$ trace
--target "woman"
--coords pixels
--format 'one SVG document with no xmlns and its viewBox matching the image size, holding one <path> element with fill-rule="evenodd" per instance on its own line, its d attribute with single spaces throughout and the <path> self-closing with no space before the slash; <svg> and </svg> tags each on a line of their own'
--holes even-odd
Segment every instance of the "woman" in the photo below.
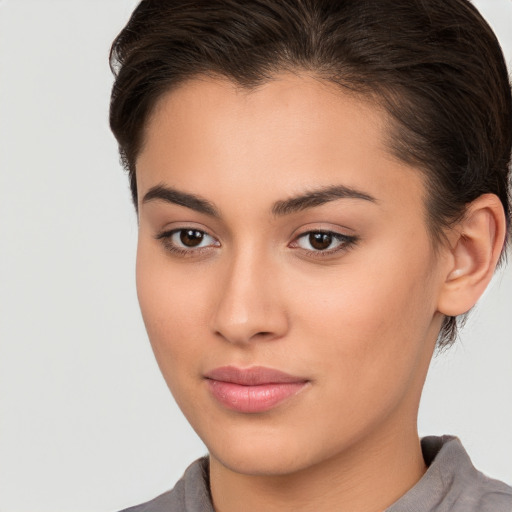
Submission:
<svg viewBox="0 0 512 512">
<path fill-rule="evenodd" d="M 433 351 L 454 342 L 457 326 L 483 293 L 503 255 L 510 226 L 509 171 L 512 136 L 511 90 L 503 57 L 492 31 L 474 8 L 464 0 L 334 2 L 326 0 L 168 1 L 144 0 L 111 48 L 116 77 L 111 102 L 111 125 L 127 170 L 139 219 L 137 286 L 142 313 L 155 355 L 167 384 L 188 420 L 209 449 L 208 457 L 195 462 L 172 491 L 131 510 L 244 511 L 260 510 L 455 511 L 506 511 L 512 506 L 512 488 L 476 472 L 458 439 L 449 436 L 419 439 L 416 424 L 420 396 Z"/>
</svg>

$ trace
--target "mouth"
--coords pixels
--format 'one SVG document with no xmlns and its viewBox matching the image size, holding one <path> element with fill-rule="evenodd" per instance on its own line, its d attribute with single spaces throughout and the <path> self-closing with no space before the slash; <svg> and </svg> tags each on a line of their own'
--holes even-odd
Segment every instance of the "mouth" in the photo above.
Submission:
<svg viewBox="0 0 512 512">
<path fill-rule="evenodd" d="M 244 413 L 258 413 L 271 410 L 295 395 L 307 385 L 309 381 L 305 378 L 294 376 L 278 370 L 259 366 L 243 369 L 232 366 L 223 366 L 206 373 L 205 377 L 210 393 L 220 404 L 229 409 Z"/>
</svg>

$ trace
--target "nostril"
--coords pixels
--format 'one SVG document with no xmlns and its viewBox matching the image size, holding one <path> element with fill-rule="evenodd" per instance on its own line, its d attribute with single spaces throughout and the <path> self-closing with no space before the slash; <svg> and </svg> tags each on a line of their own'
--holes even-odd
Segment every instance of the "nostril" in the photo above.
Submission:
<svg viewBox="0 0 512 512">
<path fill-rule="evenodd" d="M 257 340 L 261 340 L 268 339 L 276 337 L 276 334 L 270 331 L 262 331 L 252 332 L 245 330 L 238 331 L 226 329 L 224 331 L 220 330 L 215 330 L 215 335 L 233 343 L 245 343 Z"/>
</svg>

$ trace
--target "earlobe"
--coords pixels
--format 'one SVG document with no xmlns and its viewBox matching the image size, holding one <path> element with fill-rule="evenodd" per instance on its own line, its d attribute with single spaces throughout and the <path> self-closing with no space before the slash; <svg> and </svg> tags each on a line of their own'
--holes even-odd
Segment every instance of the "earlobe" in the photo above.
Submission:
<svg viewBox="0 0 512 512">
<path fill-rule="evenodd" d="M 438 311 L 448 316 L 456 316 L 467 312 L 473 307 L 484 291 L 492 277 L 501 253 L 505 239 L 506 227 L 506 221 L 503 207 L 498 197 L 493 194 L 484 194 L 468 205 L 465 216 L 452 230 L 450 234 L 450 256 L 447 260 L 447 266 L 438 303 Z"/>
</svg>

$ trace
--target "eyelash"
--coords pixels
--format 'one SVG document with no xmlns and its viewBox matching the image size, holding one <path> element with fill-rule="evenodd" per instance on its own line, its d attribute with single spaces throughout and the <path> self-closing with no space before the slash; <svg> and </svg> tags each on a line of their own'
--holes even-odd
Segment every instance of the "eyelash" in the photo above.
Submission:
<svg viewBox="0 0 512 512">
<path fill-rule="evenodd" d="M 347 251 L 355 245 L 359 240 L 358 236 L 350 235 L 346 235 L 332 231 L 319 229 L 307 231 L 297 236 L 289 246 L 303 251 L 311 257 L 320 258 L 332 256 L 338 253 Z M 198 229 L 185 227 L 163 232 L 155 236 L 156 240 L 161 240 L 166 250 L 176 255 L 184 257 L 191 257 L 199 255 L 213 247 L 220 247 L 220 243 L 213 244 L 203 247 L 185 249 L 178 246 L 172 242 L 172 237 L 176 234 L 186 231 L 193 231 L 216 240 L 205 231 Z M 302 248 L 298 246 L 298 241 L 312 235 L 313 234 L 329 235 L 333 241 L 337 241 L 339 245 L 332 249 L 318 250 L 310 250 Z"/>
<path fill-rule="evenodd" d="M 346 252 L 358 242 L 359 238 L 353 235 L 345 235 L 334 231 L 324 230 L 311 230 L 303 233 L 296 237 L 292 243 L 290 244 L 292 248 L 296 247 L 306 252 L 310 257 L 323 258 L 335 255 L 339 253 Z M 338 242 L 337 246 L 331 249 L 319 250 L 310 250 L 297 247 L 298 241 L 317 234 L 326 235 L 332 237 L 332 242 Z"/>
<path fill-rule="evenodd" d="M 200 233 L 204 236 L 207 236 L 215 240 L 211 235 L 200 229 L 183 227 L 160 233 L 156 237 L 157 240 L 161 240 L 166 250 L 167 250 L 173 254 L 184 257 L 191 257 L 199 255 L 205 251 L 207 251 L 213 246 L 210 245 L 203 247 L 185 249 L 178 246 L 172 241 L 172 237 L 176 234 L 188 231 L 193 231 L 196 233 Z M 217 241 L 217 245 L 213 245 L 215 247 L 221 246 Z"/>
</svg>

